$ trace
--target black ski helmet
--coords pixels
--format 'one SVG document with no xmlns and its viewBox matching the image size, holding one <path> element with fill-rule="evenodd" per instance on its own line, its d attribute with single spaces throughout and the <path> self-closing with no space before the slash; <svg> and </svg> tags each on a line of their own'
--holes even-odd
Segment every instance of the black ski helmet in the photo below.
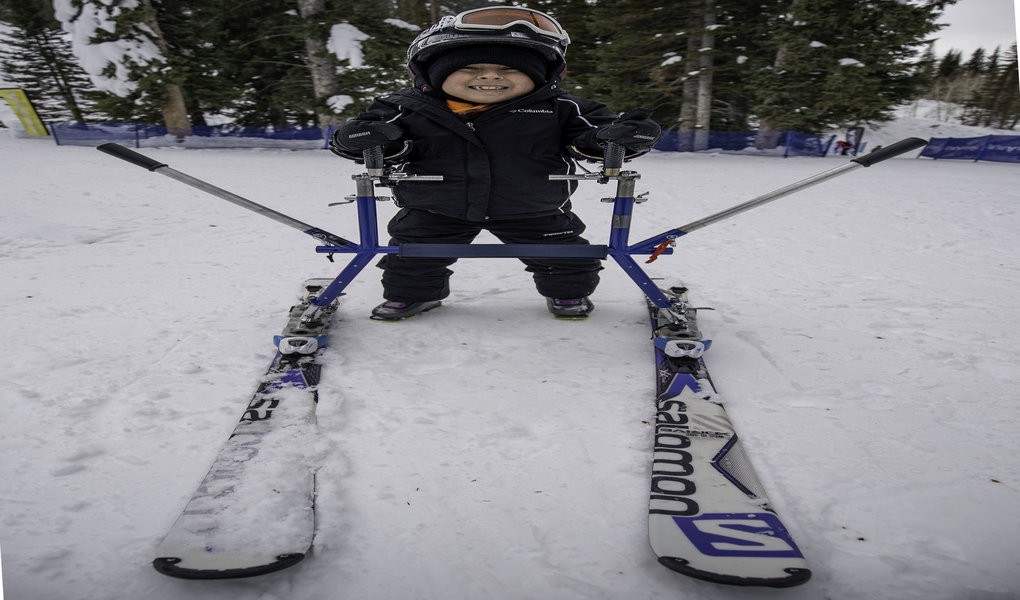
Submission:
<svg viewBox="0 0 1020 600">
<path fill-rule="evenodd" d="M 528 49 L 538 53 L 547 60 L 549 77 L 562 77 L 566 67 L 565 54 L 570 41 L 566 31 L 549 15 L 532 9 L 506 6 L 494 6 L 465 11 L 453 16 L 445 17 L 419 34 L 411 43 L 407 52 L 407 67 L 410 73 L 413 87 L 426 91 L 439 84 L 428 81 L 427 66 L 438 55 L 459 47 L 482 44 L 489 45 L 506 44 Z"/>
</svg>

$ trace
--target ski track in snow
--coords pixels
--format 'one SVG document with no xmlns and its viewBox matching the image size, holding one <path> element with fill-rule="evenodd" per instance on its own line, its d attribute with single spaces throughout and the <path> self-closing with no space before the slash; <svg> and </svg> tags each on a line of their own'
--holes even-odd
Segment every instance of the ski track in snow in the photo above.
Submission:
<svg viewBox="0 0 1020 600">
<path fill-rule="evenodd" d="M 553 321 L 517 260 L 463 260 L 455 267 L 454 292 L 441 309 L 398 324 L 366 319 L 380 292 L 377 269 L 367 268 L 344 296 L 325 361 L 313 454 L 318 483 L 316 548 L 304 562 L 282 573 L 241 581 L 193 582 L 162 577 L 149 566 L 153 549 L 197 485 L 253 393 L 300 280 L 337 272 L 302 234 L 97 151 L 0 136 L 4 196 L 0 222 L 0 307 L 6 342 L 0 447 L 0 538 L 7 600 L 421 598 L 584 598 L 1001 600 L 1020 598 L 1020 468 L 1017 452 L 1020 287 L 1017 165 L 903 158 L 858 171 L 679 239 L 676 253 L 647 266 L 651 275 L 690 286 L 710 338 L 709 368 L 769 496 L 807 556 L 815 575 L 807 585 L 789 590 L 738 589 L 695 581 L 659 567 L 647 547 L 646 518 L 654 381 L 641 293 L 614 264 L 608 264 L 588 322 Z M 355 208 L 325 206 L 353 190 L 354 166 L 321 151 L 159 149 L 144 151 L 180 170 L 344 236 L 356 236 Z M 654 154 L 632 163 L 653 200 L 636 208 L 632 240 L 643 239 L 842 163 L 840 159 Z M 574 202 L 594 243 L 605 243 L 611 190 L 586 183 Z M 394 209 L 382 204 L 382 223 Z"/>
</svg>

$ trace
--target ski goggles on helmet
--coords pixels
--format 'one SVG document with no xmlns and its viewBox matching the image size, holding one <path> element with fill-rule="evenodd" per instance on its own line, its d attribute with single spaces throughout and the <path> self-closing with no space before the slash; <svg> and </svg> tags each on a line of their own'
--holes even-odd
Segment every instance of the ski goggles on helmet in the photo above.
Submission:
<svg viewBox="0 0 1020 600">
<path fill-rule="evenodd" d="M 462 12 L 454 18 L 453 28 L 458 31 L 491 31 L 508 30 L 520 26 L 526 27 L 538 34 L 559 42 L 569 43 L 569 36 L 556 20 L 544 13 L 531 9 L 516 7 L 487 7 Z"/>
</svg>

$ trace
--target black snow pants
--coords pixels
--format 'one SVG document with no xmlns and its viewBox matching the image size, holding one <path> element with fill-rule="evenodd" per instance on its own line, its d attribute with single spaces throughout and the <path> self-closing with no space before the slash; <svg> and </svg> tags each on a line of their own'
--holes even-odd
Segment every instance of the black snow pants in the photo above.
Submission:
<svg viewBox="0 0 1020 600">
<path fill-rule="evenodd" d="M 584 223 L 573 212 L 509 220 L 489 221 L 482 223 L 466 221 L 422 210 L 404 208 L 395 215 L 388 225 L 391 246 L 406 243 L 446 243 L 469 244 L 484 228 L 504 243 L 589 244 L 581 235 L 585 229 Z M 453 272 L 448 267 L 457 261 L 453 258 L 406 258 L 391 254 L 385 256 L 377 265 L 385 271 L 382 278 L 385 299 L 407 303 L 444 299 L 450 294 L 449 279 Z M 551 298 L 579 298 L 591 295 L 599 283 L 598 273 L 602 268 L 600 259 L 521 258 L 532 275 L 539 294 Z"/>
</svg>

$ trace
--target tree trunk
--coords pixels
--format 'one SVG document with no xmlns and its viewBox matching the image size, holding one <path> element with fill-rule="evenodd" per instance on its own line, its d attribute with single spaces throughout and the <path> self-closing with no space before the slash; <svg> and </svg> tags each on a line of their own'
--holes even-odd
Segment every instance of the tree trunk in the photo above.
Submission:
<svg viewBox="0 0 1020 600">
<path fill-rule="evenodd" d="M 687 40 L 685 62 L 685 74 L 682 86 L 682 99 L 679 130 L 678 151 L 692 151 L 694 147 L 694 139 L 698 116 L 698 93 L 699 89 L 698 80 L 692 72 L 698 62 L 694 58 L 698 56 L 701 39 L 696 33 L 700 26 L 700 15 L 695 9 L 694 2 L 687 2 L 686 7 L 687 12 L 684 16 L 685 28 L 687 32 Z"/>
<path fill-rule="evenodd" d="M 164 88 L 164 100 L 162 108 L 162 113 L 167 132 L 180 140 L 187 136 L 192 134 L 192 126 L 185 105 L 183 92 L 180 86 L 174 83 L 165 83 Z"/>
<path fill-rule="evenodd" d="M 780 131 L 775 131 L 775 127 L 768 117 L 762 117 L 759 123 L 758 132 L 756 138 L 756 148 L 761 149 L 772 149 L 778 146 L 780 135 Z M 787 46 L 783 45 L 778 48 L 775 59 L 773 63 L 773 68 L 775 72 L 779 72 L 784 68 L 788 51 Z M 766 100 L 766 105 L 773 104 L 773 99 Z"/>
<path fill-rule="evenodd" d="M 340 123 L 344 120 L 328 108 L 327 100 L 337 94 L 338 84 L 336 73 L 336 60 L 328 50 L 326 38 L 319 34 L 314 20 L 325 11 L 325 0 L 298 0 L 299 14 L 309 27 L 304 42 L 306 58 L 311 78 L 314 97 L 316 101 L 315 113 L 320 127 L 325 128 L 331 125 Z"/>
<path fill-rule="evenodd" d="M 163 86 L 162 113 L 167 132 L 180 140 L 187 136 L 192 134 L 192 127 L 187 111 L 181 86 L 175 82 L 174 70 L 170 67 L 163 78 Z M 164 57 L 169 61 L 169 50 L 165 39 L 159 26 L 156 12 L 150 0 L 140 0 L 144 16 L 143 22 L 152 31 L 155 43 Z"/>
<path fill-rule="evenodd" d="M 712 109 L 714 30 L 716 20 L 714 0 L 704 0 L 702 5 L 703 13 L 703 30 L 699 49 L 698 72 L 699 70 L 697 96 L 696 129 L 694 145 L 694 150 L 704 150 L 708 148 L 708 142 Z"/>
</svg>

